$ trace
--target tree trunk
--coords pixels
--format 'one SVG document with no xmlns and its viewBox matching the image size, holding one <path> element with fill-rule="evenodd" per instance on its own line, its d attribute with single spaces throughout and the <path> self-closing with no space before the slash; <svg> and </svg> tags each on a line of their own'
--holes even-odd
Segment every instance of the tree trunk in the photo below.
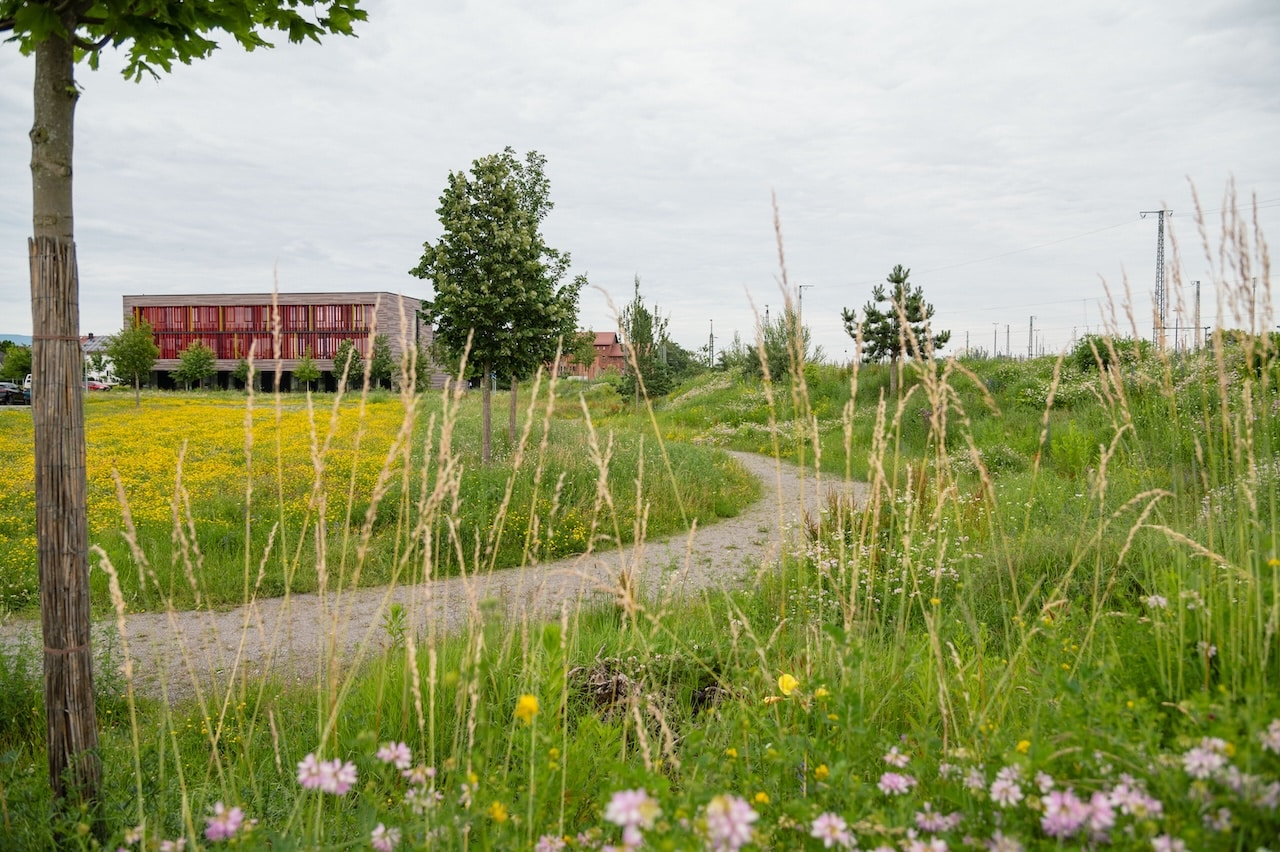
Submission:
<svg viewBox="0 0 1280 852">
<path fill-rule="evenodd" d="M 75 101 L 74 54 L 70 41 L 51 35 L 35 48 L 34 123 L 31 131 L 34 238 L 29 242 L 33 324 L 32 405 L 34 427 L 37 545 L 43 640 L 48 768 L 55 797 L 87 802 L 97 798 L 100 775 L 91 647 L 87 544 L 86 457 L 78 316 L 78 284 L 72 209 L 72 151 Z M 73 30 L 74 12 L 69 13 L 66 29 Z"/>
<path fill-rule="evenodd" d="M 139 377 L 135 374 L 134 380 L 135 398 L 135 407 L 140 409 L 140 382 Z"/>
<path fill-rule="evenodd" d="M 898 371 L 899 360 L 897 356 L 892 356 L 890 362 L 889 393 L 890 397 L 896 399 L 898 392 Z"/>
<path fill-rule="evenodd" d="M 491 393 L 490 366 L 487 362 L 483 365 L 482 382 L 482 463 L 487 466 L 491 461 Z"/>
<path fill-rule="evenodd" d="M 509 442 L 510 446 L 514 447 L 516 441 L 517 429 L 517 405 L 518 381 L 513 375 L 511 382 L 509 408 L 509 424 L 508 428 Z"/>
</svg>

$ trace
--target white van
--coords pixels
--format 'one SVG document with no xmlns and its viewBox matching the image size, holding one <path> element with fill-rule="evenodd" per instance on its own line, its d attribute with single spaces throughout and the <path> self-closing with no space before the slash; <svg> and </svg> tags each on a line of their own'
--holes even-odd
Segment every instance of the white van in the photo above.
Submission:
<svg viewBox="0 0 1280 852">
<path fill-rule="evenodd" d="M 24 386 L 24 390 L 30 391 L 32 387 L 32 376 L 29 372 L 25 378 L 23 388 Z"/>
</svg>

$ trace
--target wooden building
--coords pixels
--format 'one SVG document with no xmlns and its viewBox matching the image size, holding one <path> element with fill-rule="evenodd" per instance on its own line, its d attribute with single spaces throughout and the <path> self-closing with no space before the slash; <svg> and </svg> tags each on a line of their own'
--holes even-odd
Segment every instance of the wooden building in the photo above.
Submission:
<svg viewBox="0 0 1280 852">
<path fill-rule="evenodd" d="M 620 373 L 628 372 L 628 366 L 626 350 L 617 331 L 613 331 L 594 332 L 595 338 L 594 342 L 595 358 L 591 364 L 580 364 L 570 355 L 562 356 L 560 376 L 571 376 L 593 380 L 610 369 Z"/>
<path fill-rule="evenodd" d="M 326 388 L 335 390 L 334 357 L 341 342 L 349 339 L 364 358 L 370 355 L 371 333 L 386 335 L 393 357 L 398 362 L 408 344 L 426 350 L 432 341 L 432 329 L 418 315 L 422 300 L 385 292 L 344 292 L 330 293 L 127 295 L 122 298 L 125 326 L 144 320 L 152 326 L 160 353 L 152 375 L 156 385 L 168 385 L 168 373 L 177 368 L 181 352 L 197 341 L 214 351 L 218 386 L 229 387 L 232 373 L 252 350 L 256 372 L 270 380 L 279 369 L 282 389 L 292 386 L 292 372 L 308 350 Z M 442 387 L 448 376 L 433 365 L 431 387 Z"/>
</svg>

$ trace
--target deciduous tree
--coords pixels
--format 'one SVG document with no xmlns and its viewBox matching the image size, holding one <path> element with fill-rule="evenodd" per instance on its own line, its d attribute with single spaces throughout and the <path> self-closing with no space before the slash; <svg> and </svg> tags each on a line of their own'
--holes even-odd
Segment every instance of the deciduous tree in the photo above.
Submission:
<svg viewBox="0 0 1280 852">
<path fill-rule="evenodd" d="M 140 386 L 142 381 L 148 378 L 160 351 L 154 340 L 154 332 L 150 324 L 143 320 L 130 325 L 108 339 L 107 353 L 115 367 L 116 376 L 132 382 L 135 392 L 135 406 L 140 407 Z"/>
<path fill-rule="evenodd" d="M 32 346 L 20 344 L 13 344 L 6 348 L 2 367 L 0 367 L 0 379 L 21 383 L 25 380 L 25 376 L 31 372 L 32 360 Z"/>
<path fill-rule="evenodd" d="M 888 359 L 890 365 L 890 395 L 897 394 L 897 366 L 900 358 L 930 356 L 949 341 L 950 331 L 932 333 L 929 324 L 935 310 L 933 305 L 924 301 L 920 286 L 911 286 L 909 282 L 910 270 L 898 264 L 888 275 L 887 282 L 893 288 L 887 292 L 883 285 L 875 285 L 871 300 L 864 306 L 861 321 L 853 309 L 843 309 L 842 316 L 846 331 L 853 339 L 862 341 L 863 360 L 871 364 Z"/>
<path fill-rule="evenodd" d="M 339 343 L 334 356 L 334 377 L 339 383 L 340 387 L 351 388 L 363 386 L 365 365 L 363 358 L 353 340 L 345 339 Z"/>
<path fill-rule="evenodd" d="M 391 351 L 389 337 L 384 334 L 377 334 L 374 339 L 369 368 L 370 379 L 374 387 L 389 386 L 394 376 L 399 373 L 399 366 Z"/>
<path fill-rule="evenodd" d="M 300 360 L 293 373 L 293 378 L 302 383 L 309 391 L 311 383 L 319 379 L 321 374 L 312 356 L 310 347 L 306 347 Z"/>
<path fill-rule="evenodd" d="M 444 233 L 436 243 L 426 242 L 420 262 L 410 273 L 431 283 L 434 295 L 422 304 L 422 319 L 435 326 L 434 339 L 441 356 L 459 366 L 466 354 L 466 376 L 482 378 L 482 460 L 487 464 L 491 460 L 491 376 L 511 377 L 513 397 L 516 383 L 555 358 L 562 339 L 567 339 L 575 332 L 579 294 L 587 279 L 581 275 L 562 285 L 571 257 L 545 244 L 539 225 L 552 208 L 543 155 L 530 151 L 522 162 L 509 146 L 503 152 L 475 159 L 469 172 L 451 172 L 437 210 Z"/>
<path fill-rule="evenodd" d="M 177 369 L 170 372 L 170 376 L 175 382 L 183 384 L 189 390 L 193 385 L 202 386 L 204 381 L 216 374 L 216 353 L 209 347 L 199 341 L 193 341 L 179 355 L 179 364 Z"/>
<path fill-rule="evenodd" d="M 353 21 L 365 19 L 358 0 L 151 0 L 143 5 L 133 0 L 0 0 L 0 32 L 11 32 L 23 54 L 34 56 L 34 120 L 32 129 L 33 237 L 29 244 L 34 347 L 33 372 L 42 378 L 33 389 L 33 409 L 37 506 L 37 545 L 42 607 L 48 766 L 55 797 L 96 798 L 100 775 L 93 690 L 88 584 L 85 445 L 79 344 L 78 287 L 72 208 L 74 109 L 80 90 L 74 78 L 74 62 L 85 57 L 96 68 L 100 50 L 108 45 L 126 50 L 125 75 L 134 79 L 206 57 L 219 46 L 215 38 L 221 32 L 248 49 L 271 46 L 264 34 L 275 29 L 297 42 L 330 33 L 351 34 Z"/>
</svg>

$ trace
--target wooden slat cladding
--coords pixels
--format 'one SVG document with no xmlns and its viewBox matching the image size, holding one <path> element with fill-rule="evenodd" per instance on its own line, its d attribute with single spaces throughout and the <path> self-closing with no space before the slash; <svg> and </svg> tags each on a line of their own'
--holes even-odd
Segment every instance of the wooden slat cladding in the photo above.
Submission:
<svg viewBox="0 0 1280 852">
<path fill-rule="evenodd" d="M 233 371 L 241 358 L 247 357 L 252 345 L 261 370 L 274 370 L 276 357 L 282 370 L 292 371 L 308 349 L 320 370 L 331 372 L 337 349 L 342 340 L 351 340 L 363 356 L 368 356 L 370 331 L 387 335 L 394 358 L 399 359 L 407 342 L 426 348 L 432 339 L 432 329 L 418 318 L 421 300 L 385 292 L 344 292 L 328 293 L 232 294 L 133 295 L 123 298 L 125 322 L 145 320 L 153 327 L 161 352 L 155 367 L 159 372 L 176 369 L 181 352 L 195 340 L 213 349 L 218 371 Z M 436 371 L 431 386 L 442 386 L 446 375 Z"/>
</svg>

